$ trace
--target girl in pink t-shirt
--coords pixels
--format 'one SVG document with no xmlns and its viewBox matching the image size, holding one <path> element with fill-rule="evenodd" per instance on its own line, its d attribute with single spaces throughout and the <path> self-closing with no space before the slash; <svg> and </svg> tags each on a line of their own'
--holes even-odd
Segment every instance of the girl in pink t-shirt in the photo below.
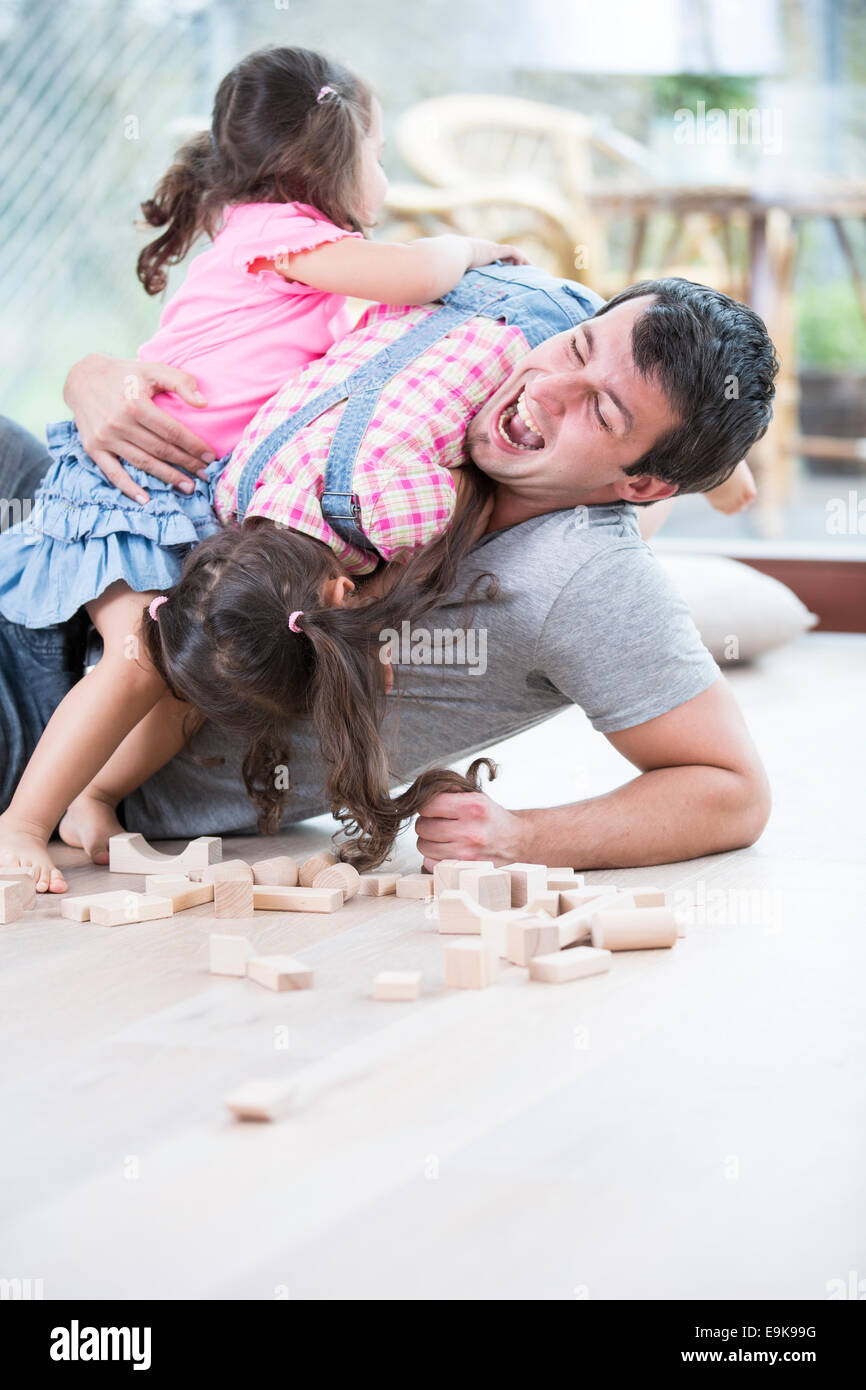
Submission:
<svg viewBox="0 0 866 1390">
<path fill-rule="evenodd" d="M 450 292 L 468 269 L 502 259 L 524 259 L 510 246 L 453 235 L 388 245 L 365 239 L 386 194 L 380 105 L 367 85 L 352 73 L 309 50 L 277 47 L 248 56 L 221 81 L 210 129 L 185 145 L 143 209 L 147 224 L 161 232 L 138 257 L 138 275 L 150 295 L 163 291 L 167 267 L 182 260 L 203 233 L 213 244 L 191 263 L 184 282 L 165 307 L 158 330 L 138 355 L 189 372 L 198 386 L 157 395 L 155 402 L 207 441 L 211 469 L 183 495 L 138 468 L 134 456 L 123 461 L 134 488 L 110 485 L 117 461 L 95 449 L 91 458 L 71 421 L 48 427 L 52 464 L 40 488 L 30 519 L 0 536 L 0 611 L 10 621 L 39 628 L 63 621 L 84 608 L 104 639 L 104 654 L 88 678 L 74 687 L 55 712 L 0 823 L 0 864 L 32 867 L 40 891 L 66 888 L 46 846 L 59 820 L 62 838 L 105 863 L 107 836 L 119 830 L 117 803 L 184 743 L 186 722 L 138 638 L 144 603 L 178 581 L 184 557 L 197 542 L 220 529 L 211 505 L 212 476 L 264 402 L 283 386 L 288 375 L 324 353 L 350 326 L 345 296 L 398 305 L 424 304 Z"/>
<path fill-rule="evenodd" d="M 216 99 L 211 130 L 187 144 L 142 210 L 149 226 L 166 229 L 140 253 L 137 273 L 149 295 L 166 289 L 165 267 L 181 260 L 202 232 L 212 237 L 212 245 L 193 260 L 183 284 L 164 308 L 157 333 L 139 349 L 138 358 L 181 368 L 195 378 L 204 407 L 172 393 L 157 396 L 154 402 L 206 440 L 217 459 L 229 453 L 260 406 L 281 388 L 290 372 L 320 356 L 352 326 L 346 296 L 402 305 L 428 302 L 451 290 L 467 269 L 504 257 L 519 258 L 513 247 L 457 236 L 428 238 L 406 245 L 365 241 L 385 198 L 387 183 L 380 161 L 383 147 L 381 111 L 378 101 L 362 80 L 305 49 L 277 49 L 250 56 L 222 81 Z"/>
</svg>

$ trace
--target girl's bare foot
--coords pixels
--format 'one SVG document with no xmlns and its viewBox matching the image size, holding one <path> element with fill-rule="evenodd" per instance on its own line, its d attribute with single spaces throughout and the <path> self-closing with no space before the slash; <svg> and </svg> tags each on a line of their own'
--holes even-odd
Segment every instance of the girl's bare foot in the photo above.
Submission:
<svg viewBox="0 0 866 1390">
<path fill-rule="evenodd" d="M 18 827 L 6 814 L 0 817 L 0 879 L 3 867 L 26 869 L 32 872 L 37 892 L 65 892 L 67 885 L 61 871 L 55 866 L 48 852 L 46 840 L 40 836 Z"/>
<path fill-rule="evenodd" d="M 70 804 L 61 822 L 58 833 L 65 844 L 85 849 L 94 863 L 106 865 L 109 861 L 108 839 L 113 835 L 123 833 L 123 827 L 118 820 L 115 807 L 87 793 L 83 793 Z"/>
</svg>

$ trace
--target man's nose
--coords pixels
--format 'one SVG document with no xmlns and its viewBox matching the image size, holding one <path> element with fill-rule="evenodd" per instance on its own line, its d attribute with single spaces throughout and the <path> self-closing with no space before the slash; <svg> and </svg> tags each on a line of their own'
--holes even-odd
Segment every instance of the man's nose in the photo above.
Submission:
<svg viewBox="0 0 866 1390">
<path fill-rule="evenodd" d="M 534 397 L 550 416 L 560 416 L 564 414 L 568 406 L 569 401 L 573 399 L 578 386 L 573 373 L 553 372 L 537 378 L 530 393 L 530 397 Z"/>
</svg>

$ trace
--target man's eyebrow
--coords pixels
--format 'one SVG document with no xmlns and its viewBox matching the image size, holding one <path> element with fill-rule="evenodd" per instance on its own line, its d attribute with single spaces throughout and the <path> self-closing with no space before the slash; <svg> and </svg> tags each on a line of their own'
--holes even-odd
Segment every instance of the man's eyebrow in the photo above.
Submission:
<svg viewBox="0 0 866 1390">
<path fill-rule="evenodd" d="M 621 414 L 626 424 L 626 433 L 630 433 L 634 425 L 634 417 L 629 409 L 612 389 L 605 385 L 604 390 Z M 584 333 L 587 352 L 587 359 L 591 358 L 594 347 L 594 336 L 587 322 L 580 325 Z"/>
</svg>

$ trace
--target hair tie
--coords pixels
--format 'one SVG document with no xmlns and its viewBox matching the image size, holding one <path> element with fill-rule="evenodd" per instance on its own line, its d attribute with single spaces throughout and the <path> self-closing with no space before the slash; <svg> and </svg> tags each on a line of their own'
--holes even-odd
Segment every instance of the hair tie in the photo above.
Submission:
<svg viewBox="0 0 866 1390">
<path fill-rule="evenodd" d="M 168 596 L 162 595 L 154 598 L 150 603 L 148 607 L 148 612 L 151 619 L 158 622 L 158 609 L 168 601 Z"/>
<path fill-rule="evenodd" d="M 299 633 L 303 630 L 297 625 L 297 619 L 303 616 L 303 610 L 295 610 L 290 615 L 288 621 L 288 626 L 291 631 L 295 633 Z"/>
<path fill-rule="evenodd" d="M 320 88 L 316 98 L 317 104 L 321 104 L 329 95 L 337 99 L 338 94 L 333 87 L 326 85 Z"/>
</svg>

